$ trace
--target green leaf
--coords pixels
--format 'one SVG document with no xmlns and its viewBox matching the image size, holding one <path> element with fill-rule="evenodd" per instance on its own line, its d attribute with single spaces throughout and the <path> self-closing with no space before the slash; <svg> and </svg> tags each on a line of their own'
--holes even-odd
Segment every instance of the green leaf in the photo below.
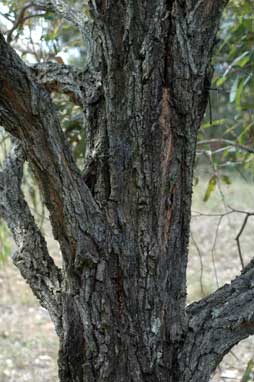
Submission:
<svg viewBox="0 0 254 382">
<path fill-rule="evenodd" d="M 228 185 L 230 185 L 232 183 L 230 179 L 227 175 L 222 175 L 221 178 L 222 182 Z"/>
<path fill-rule="evenodd" d="M 240 144 L 245 144 L 245 140 L 248 133 L 251 128 L 254 124 L 254 121 L 253 121 L 245 127 L 243 128 L 241 134 L 237 137 L 239 138 L 237 138 Z"/>
<path fill-rule="evenodd" d="M 218 126 L 225 124 L 226 119 L 225 121 L 225 119 L 220 119 L 212 121 L 212 123 L 208 122 L 202 125 L 202 128 L 206 129 L 206 128 Z"/>
<path fill-rule="evenodd" d="M 230 103 L 233 103 L 235 100 L 237 95 L 237 91 L 240 78 L 239 79 L 239 75 L 234 81 L 232 86 L 231 88 L 229 100 L 230 100 Z"/>
<path fill-rule="evenodd" d="M 248 55 L 247 57 L 243 57 L 238 63 L 238 67 L 239 65 L 242 69 L 250 60 L 250 58 Z"/>
<path fill-rule="evenodd" d="M 246 51 L 239 56 L 235 58 L 231 64 L 232 65 L 229 65 L 224 74 L 223 77 L 226 77 L 231 70 L 233 66 L 235 66 L 240 62 L 241 62 L 244 57 L 248 54 L 249 54 L 249 51 Z"/>
<path fill-rule="evenodd" d="M 236 93 L 236 97 L 235 99 L 237 108 L 240 109 L 241 107 L 241 97 L 244 87 L 244 80 L 242 79 L 239 85 Z"/>
<path fill-rule="evenodd" d="M 213 191 L 215 190 L 217 182 L 217 177 L 218 176 L 214 175 L 210 178 L 206 192 L 204 196 L 203 201 L 206 202 L 208 201 Z"/>
<path fill-rule="evenodd" d="M 216 85 L 219 86 L 223 85 L 227 79 L 227 77 L 226 76 L 222 76 L 224 77 L 220 77 L 216 82 Z"/>
<path fill-rule="evenodd" d="M 253 73 L 250 73 L 246 78 L 244 81 L 244 86 L 246 86 L 253 76 Z"/>
</svg>

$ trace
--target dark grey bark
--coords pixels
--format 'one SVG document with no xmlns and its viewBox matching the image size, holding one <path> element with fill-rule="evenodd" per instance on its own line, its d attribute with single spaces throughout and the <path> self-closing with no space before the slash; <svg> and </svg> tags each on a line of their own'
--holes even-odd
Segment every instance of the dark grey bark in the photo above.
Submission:
<svg viewBox="0 0 254 382">
<path fill-rule="evenodd" d="M 62 329 L 61 314 L 62 309 L 61 302 L 61 287 L 62 277 L 61 272 L 56 266 L 48 253 L 45 240 L 36 225 L 34 219 L 24 198 L 21 188 L 21 183 L 25 156 L 20 144 L 16 142 L 5 162 L 3 169 L 0 173 L 0 214 L 7 222 L 13 234 L 18 250 L 14 253 L 13 258 L 14 263 L 19 269 L 22 275 L 28 282 L 37 298 L 38 298 L 42 306 L 48 310 L 55 325 L 57 333 L 60 333 Z"/>
<path fill-rule="evenodd" d="M 12 153 L 0 175 L 0 211 L 11 227 L 18 243 L 18 253 L 15 257 L 15 262 L 41 302 L 49 311 L 55 323 L 60 340 L 59 375 L 61 382 L 107 382 L 111 381 L 160 382 L 206 382 L 222 358 L 234 344 L 253 333 L 253 316 L 254 312 L 252 283 L 254 268 L 252 262 L 236 280 L 200 302 L 186 308 L 186 276 L 193 170 L 197 134 L 206 106 L 212 72 L 210 62 L 220 16 L 226 1 L 217 0 L 181 1 L 97 1 L 90 4 L 92 22 L 88 22 L 73 10 L 69 13 L 63 1 L 33 1 L 40 7 L 50 7 L 73 23 L 90 38 L 94 38 L 93 49 L 96 53 L 85 73 L 79 73 L 66 65 L 40 64 L 31 69 L 26 66 L 0 36 L 0 122 L 20 143 Z M 54 235 L 59 242 L 63 258 L 63 267 L 61 272 L 52 262 L 41 234 L 37 229 L 21 193 L 20 183 L 25 154 L 37 178 L 50 214 Z M 79 172 L 73 159 L 47 91 L 65 92 L 85 110 L 88 146 L 83 173 Z M 8 192 L 8 188 L 17 190 L 12 203 L 13 194 Z"/>
</svg>

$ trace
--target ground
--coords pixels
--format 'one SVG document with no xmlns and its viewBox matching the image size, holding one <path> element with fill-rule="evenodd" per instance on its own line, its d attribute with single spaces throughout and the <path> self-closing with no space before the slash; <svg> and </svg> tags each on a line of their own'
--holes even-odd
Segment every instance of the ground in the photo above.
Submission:
<svg viewBox="0 0 254 382">
<path fill-rule="evenodd" d="M 200 212 L 215 215 L 225 211 L 220 191 L 214 191 L 207 203 L 202 202 L 207 186 L 207 181 L 203 178 L 194 189 L 193 200 L 193 215 L 191 229 L 192 233 L 191 237 L 188 272 L 188 298 L 189 302 L 196 300 L 202 297 L 202 289 L 205 294 L 209 294 L 225 283 L 229 283 L 229 281 L 240 273 L 241 267 L 236 241 L 235 239 L 241 228 L 245 217 L 243 214 L 232 214 L 226 215 L 220 222 L 220 216 L 197 216 Z M 253 382 L 254 378 L 243 380 L 242 378 L 248 362 L 252 359 L 254 360 L 254 336 L 243 341 L 232 349 L 232 352 L 226 356 L 211 381 L 214 382 Z M 247 183 L 234 174 L 230 174 L 230 178 L 232 182 L 230 186 L 221 185 L 225 203 L 235 209 L 239 209 L 254 212 L 253 197 L 254 190 L 253 183 L 253 179 L 249 174 Z M 251 216 L 240 239 L 241 247 L 245 264 L 247 264 L 253 256 L 253 244 L 254 216 Z"/>
<path fill-rule="evenodd" d="M 40 307 L 27 286 L 9 260 L 7 264 L 0 264 L 0 382 L 57 382 L 57 367 L 56 363 L 58 342 L 52 324 L 46 311 Z M 202 298 L 202 293 L 208 294 L 215 290 L 218 284 L 222 285 L 240 272 L 240 263 L 235 239 L 244 219 L 244 215 L 232 214 L 225 216 L 218 227 L 219 216 L 195 216 L 201 213 L 215 214 L 225 211 L 221 198 L 220 192 L 214 191 L 207 203 L 202 202 L 207 184 L 207 178 L 203 177 L 194 190 L 193 201 L 192 238 L 190 244 L 190 250 L 188 274 L 188 302 Z M 231 353 L 225 357 L 220 367 L 212 378 L 211 382 L 220 382 L 225 381 L 240 382 L 249 359 L 254 359 L 254 336 L 244 341 L 233 349 Z M 238 177 L 231 175 L 232 184 L 223 188 L 226 203 L 235 208 L 252 211 L 253 191 L 253 182 L 244 182 Z M 248 224 L 241 238 L 242 249 L 246 264 L 253 254 L 253 243 L 254 217 L 250 217 Z M 56 243 L 52 240 L 47 223 L 48 241 L 50 251 L 58 261 L 58 249 Z"/>
<path fill-rule="evenodd" d="M 52 323 L 46 310 L 40 307 L 36 299 L 29 288 L 12 263 L 10 261 L 0 265 L 0 382 L 58 382 L 56 361 L 58 348 L 58 340 Z M 56 256 L 57 247 L 51 238 L 48 245 L 55 258 Z"/>
</svg>

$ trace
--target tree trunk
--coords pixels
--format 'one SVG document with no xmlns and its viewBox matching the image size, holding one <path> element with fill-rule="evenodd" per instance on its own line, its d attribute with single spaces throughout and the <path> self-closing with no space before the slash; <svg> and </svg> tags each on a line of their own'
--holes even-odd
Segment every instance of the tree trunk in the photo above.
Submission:
<svg viewBox="0 0 254 382">
<path fill-rule="evenodd" d="M 96 55 L 91 62 L 91 68 L 80 76 L 66 66 L 56 69 L 54 64 L 46 65 L 40 64 L 33 70 L 27 68 L 0 37 L 0 81 L 4 85 L 0 98 L 0 123 L 19 140 L 39 182 L 49 211 L 55 238 L 59 241 L 63 257 L 63 268 L 61 272 L 54 265 L 39 231 L 34 228 L 34 222 L 25 204 L 20 185 L 20 164 L 15 150 L 0 175 L 0 191 L 5 190 L 0 199 L 0 211 L 8 222 L 17 240 L 19 252 L 14 261 L 43 305 L 47 307 L 55 324 L 60 340 L 59 363 L 60 382 L 208 382 L 211 374 L 225 354 L 240 340 L 253 333 L 253 306 L 248 304 L 254 293 L 249 287 L 254 272 L 252 263 L 245 269 L 241 277 L 202 301 L 186 308 L 186 274 L 193 173 L 197 134 L 206 107 L 211 77 L 210 61 L 220 15 L 226 1 L 217 0 L 181 1 L 128 1 L 98 0 L 90 5 Z M 81 176 L 71 156 L 50 100 L 39 83 L 48 89 L 66 92 L 84 107 L 86 113 L 88 146 L 84 171 Z M 47 2 L 57 11 L 84 31 L 83 19 L 56 1 Z M 30 259 L 35 247 L 41 248 L 38 254 L 37 267 Z M 11 188 L 16 190 L 15 209 L 10 202 Z M 20 222 L 25 210 L 25 219 L 20 228 Z"/>
<path fill-rule="evenodd" d="M 101 67 L 102 90 L 99 99 L 87 105 L 89 147 L 84 178 L 96 201 L 101 207 L 109 230 L 101 247 L 94 247 L 93 260 L 83 259 L 85 247 L 77 257 L 72 271 L 77 285 L 74 292 L 67 283 L 63 319 L 64 334 L 61 340 L 60 362 L 60 378 L 62 382 L 73 381 L 100 382 L 105 381 L 138 382 L 195 381 L 194 376 L 184 380 L 179 360 L 187 330 L 186 306 L 186 272 L 192 186 L 192 178 L 197 134 L 206 106 L 211 73 L 209 69 L 209 58 L 215 35 L 216 25 L 200 46 L 191 46 L 191 35 L 187 38 L 187 22 L 181 6 L 176 2 L 150 2 L 140 5 L 136 2 L 122 3 L 102 2 L 94 13 L 96 29 L 102 46 Z M 206 42 L 208 51 L 204 54 L 200 54 Z M 196 48 L 195 58 L 190 57 Z"/>
</svg>

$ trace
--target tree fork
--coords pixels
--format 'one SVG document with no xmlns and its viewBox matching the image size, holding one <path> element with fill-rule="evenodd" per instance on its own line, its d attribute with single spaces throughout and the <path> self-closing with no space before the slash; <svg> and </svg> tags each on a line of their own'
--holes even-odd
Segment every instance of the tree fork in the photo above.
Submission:
<svg viewBox="0 0 254 382">
<path fill-rule="evenodd" d="M 141 4 L 131 0 L 123 2 L 98 0 L 90 3 L 90 11 L 99 52 L 98 65 L 93 66 L 81 76 L 68 66 L 39 65 L 33 69 L 27 68 L 1 37 L 0 42 L 0 80 L 3 86 L 0 96 L 0 123 L 12 134 L 18 138 L 42 188 L 50 213 L 54 234 L 60 245 L 63 256 L 63 268 L 60 274 L 51 261 L 39 232 L 33 227 L 44 251 L 38 251 L 38 260 L 46 259 L 46 269 L 36 268 L 40 282 L 44 282 L 44 293 L 39 293 L 33 268 L 25 268 L 24 275 L 39 298 L 54 316 L 60 340 L 59 365 L 60 382 L 206 382 L 224 355 L 240 340 L 253 333 L 254 312 L 252 279 L 254 266 L 251 262 L 236 280 L 201 301 L 186 308 L 186 276 L 193 170 L 197 134 L 207 103 L 209 83 L 211 79 L 210 60 L 221 13 L 226 2 L 221 0 L 145 1 Z M 69 94 L 74 101 L 84 106 L 87 120 L 88 149 L 83 174 L 78 171 L 62 132 L 55 111 L 43 85 L 48 91 L 55 90 Z M 80 28 L 85 28 L 80 16 L 68 11 L 63 1 L 33 1 L 41 7 L 50 6 Z M 2 207 L 4 217 L 12 227 L 18 222 L 11 222 L 12 207 L 8 203 L 8 211 Z M 0 193 L 6 188 L 7 178 L 0 173 Z M 51 287 L 50 282 L 57 284 L 57 294 Z M 48 264 L 52 265 L 52 272 L 48 272 Z M 26 260 L 31 253 L 26 250 Z"/>
</svg>

